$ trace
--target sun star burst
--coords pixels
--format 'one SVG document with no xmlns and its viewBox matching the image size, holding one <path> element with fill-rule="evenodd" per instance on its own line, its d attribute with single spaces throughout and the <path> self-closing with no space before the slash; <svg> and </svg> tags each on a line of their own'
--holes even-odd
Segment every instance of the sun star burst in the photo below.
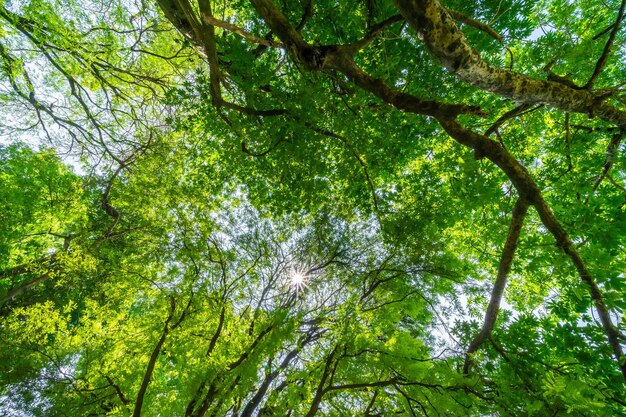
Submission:
<svg viewBox="0 0 626 417">
<path fill-rule="evenodd" d="M 289 276 L 289 284 L 292 289 L 297 293 L 303 290 L 307 285 L 306 280 L 307 282 L 307 276 L 305 271 L 294 267 L 291 272 Z"/>
</svg>

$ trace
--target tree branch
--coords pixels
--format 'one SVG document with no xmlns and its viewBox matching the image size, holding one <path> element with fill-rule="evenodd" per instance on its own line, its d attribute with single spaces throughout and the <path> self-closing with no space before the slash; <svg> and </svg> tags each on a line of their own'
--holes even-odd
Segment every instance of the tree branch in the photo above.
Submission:
<svg viewBox="0 0 626 417">
<path fill-rule="evenodd" d="M 372 202 L 375 211 L 379 212 L 378 201 L 375 191 L 375 188 L 370 176 L 368 167 L 365 161 L 356 150 L 350 143 L 347 138 L 343 136 L 327 130 L 321 129 L 307 123 L 308 127 L 312 130 L 324 136 L 337 139 L 345 145 L 349 150 L 362 168 L 368 187 L 370 191 Z"/>
<path fill-rule="evenodd" d="M 539 188 L 526 169 L 502 147 L 497 143 L 483 136 L 465 129 L 455 120 L 438 119 L 440 123 L 449 135 L 463 145 L 470 147 L 496 164 L 507 175 L 518 191 L 520 198 L 524 199 L 534 206 L 543 224 L 554 237 L 558 246 L 569 256 L 577 270 L 581 281 L 586 285 L 594 304 L 604 331 L 619 367 L 626 380 L 626 361 L 623 361 L 624 355 L 619 341 L 618 330 L 613 323 L 601 292 L 567 233 L 563 228 L 548 205 L 545 201 Z"/>
<path fill-rule="evenodd" d="M 222 97 L 221 84 L 223 75 L 220 69 L 215 31 L 216 26 L 233 32 L 252 42 L 264 47 L 269 46 L 284 48 L 284 46 L 272 41 L 270 36 L 265 39 L 259 38 L 232 24 L 215 18 L 212 12 L 210 0 L 198 0 L 200 15 L 200 21 L 196 16 L 191 6 L 187 0 L 159 0 L 159 5 L 168 20 L 187 38 L 191 40 L 193 45 L 205 56 L 209 65 L 209 79 L 212 104 L 226 124 L 231 125 L 226 116 L 219 110 L 223 107 L 253 116 L 275 116 L 285 114 L 288 110 L 282 109 L 258 110 L 227 101 Z"/>
<path fill-rule="evenodd" d="M 126 397 L 119 386 L 116 384 L 114 382 L 108 375 L 104 375 L 104 376 L 107 381 L 114 389 L 115 390 L 117 395 L 120 399 L 120 400 L 124 405 L 128 405 L 130 402 Z"/>
<path fill-rule="evenodd" d="M 202 24 L 203 29 L 201 35 L 197 35 L 197 39 L 201 42 L 204 47 L 209 65 L 209 74 L 211 98 L 214 106 L 218 111 L 222 104 L 221 87 L 221 78 L 217 50 L 214 26 L 205 21 L 213 17 L 211 9 L 210 0 L 198 0 Z M 178 0 L 182 2 L 187 0 Z"/>
<path fill-rule="evenodd" d="M 271 384 L 281 372 L 285 370 L 307 344 L 312 341 L 315 335 L 315 331 L 309 331 L 297 345 L 297 346 L 288 353 L 275 370 L 266 375 L 263 381 L 255 394 L 240 414 L 240 417 L 251 417 L 254 412 L 258 407 L 266 394 Z"/>
<path fill-rule="evenodd" d="M 507 237 L 501 256 L 497 276 L 493 288 L 481 331 L 475 337 L 470 343 L 466 353 L 463 374 L 468 375 L 471 364 L 471 359 L 470 355 L 478 350 L 483 343 L 490 337 L 496 321 L 499 312 L 499 308 L 513 260 L 524 219 L 526 215 L 528 207 L 528 203 L 520 197 L 516 202 L 514 207 Z"/>
<path fill-rule="evenodd" d="M 253 43 L 270 47 L 274 47 L 283 48 L 284 46 L 269 39 L 261 38 L 255 36 L 247 32 L 243 29 L 235 25 L 205 14 L 202 17 L 202 21 L 207 25 L 216 26 L 236 34 Z"/>
<path fill-rule="evenodd" d="M 173 317 L 176 308 L 176 304 L 174 298 L 171 299 L 170 311 L 166 320 L 160 337 L 155 347 L 152 352 L 137 395 L 133 412 L 132 417 L 140 417 L 141 413 L 141 410 L 146 392 L 152 376 L 156 362 L 169 332 L 169 324 Z"/>
<path fill-rule="evenodd" d="M 354 52 L 358 52 L 364 48 L 375 39 L 385 29 L 395 23 L 403 21 L 402 15 L 394 15 L 371 27 L 367 34 L 360 40 L 353 43 L 347 46 Z"/>
<path fill-rule="evenodd" d="M 149 384 L 159 355 L 169 333 L 178 327 L 185 318 L 193 300 L 193 293 L 192 293 L 178 320 L 174 324 L 170 325 L 176 309 L 176 302 L 173 296 L 170 299 L 170 311 L 164 325 L 161 336 L 152 352 L 135 401 L 135 405 L 132 417 L 140 417 L 145 395 Z"/>
<path fill-rule="evenodd" d="M 555 81 L 538 80 L 512 71 L 493 67 L 484 61 L 476 50 L 468 44 L 462 31 L 458 29 L 449 13 L 437 0 L 393 0 L 402 15 L 417 33 L 433 56 L 446 68 L 462 80 L 486 91 L 491 92 L 518 102 L 533 104 L 546 104 L 569 112 L 582 113 L 592 116 L 596 115 L 603 119 L 622 126 L 626 124 L 626 111 L 610 105 L 591 91 L 576 89 Z"/>
<path fill-rule="evenodd" d="M 481 114 L 480 110 L 471 106 L 442 104 L 434 101 L 425 101 L 409 94 L 395 91 L 385 83 L 368 75 L 355 64 L 349 49 L 344 46 L 329 46 L 315 47 L 307 44 L 270 0 L 252 0 L 253 4 L 269 26 L 287 47 L 288 52 L 311 71 L 333 69 L 342 72 L 356 84 L 388 103 L 405 112 L 434 116 L 449 135 L 458 142 L 473 149 L 479 157 L 485 156 L 498 166 L 509 178 L 518 191 L 519 197 L 535 207 L 544 225 L 556 239 L 558 245 L 572 259 L 581 279 L 587 286 L 611 348 L 626 380 L 626 362 L 622 363 L 623 354 L 617 333 L 600 291 L 566 232 L 562 227 L 545 201 L 539 188 L 526 169 L 498 143 L 462 127 L 456 120 L 457 114 Z M 394 0 L 397 6 L 405 18 L 420 34 L 433 54 L 448 68 L 464 79 L 482 88 L 513 99 L 530 103 L 544 103 L 563 108 L 569 111 L 597 114 L 603 118 L 621 125 L 626 125 L 626 112 L 597 101 L 595 96 L 588 91 L 576 90 L 559 83 L 531 79 L 516 73 L 491 67 L 482 60 L 476 51 L 471 49 L 445 9 L 435 0 Z"/>
<path fill-rule="evenodd" d="M 502 36 L 499 34 L 488 25 L 484 23 L 474 19 L 466 14 L 453 10 L 447 9 L 448 13 L 457 21 L 465 24 L 479 30 L 484 32 L 499 42 L 503 42 Z"/>
<path fill-rule="evenodd" d="M 263 117 L 284 115 L 290 113 L 285 109 L 278 109 L 260 110 L 242 106 L 224 100 L 220 98 L 221 100 L 220 102 L 223 107 L 241 112 L 241 113 L 254 116 L 259 116 Z"/>
<path fill-rule="evenodd" d="M 305 7 L 301 18 L 300 21 L 296 27 L 296 31 L 300 32 L 304 27 L 309 18 L 313 15 L 313 0 L 308 0 L 308 1 Z"/>
<path fill-rule="evenodd" d="M 504 124 L 509 120 L 531 111 L 537 110 L 540 106 L 531 107 L 533 106 L 527 103 L 523 103 L 508 111 L 498 118 L 494 124 L 485 131 L 484 136 L 489 136 L 496 131 Z"/>
<path fill-rule="evenodd" d="M 591 191 L 590 196 L 594 194 L 601 183 L 607 176 L 609 172 L 612 167 L 616 151 L 626 131 L 620 131 L 613 135 L 612 139 L 607 147 L 606 152 L 605 163 L 601 175 L 597 179 L 594 184 Z M 587 204 L 589 199 L 589 195 L 585 200 L 584 204 Z"/>
<path fill-rule="evenodd" d="M 621 4 L 619 9 L 618 16 L 614 24 L 608 39 L 604 47 L 602 54 L 598 60 L 594 69 L 593 73 L 587 82 L 582 88 L 586 89 L 590 89 L 593 85 L 597 78 L 601 73 L 607 61 L 617 33 L 621 27 L 622 22 L 625 14 L 626 0 L 622 0 Z"/>
<path fill-rule="evenodd" d="M 267 334 L 268 334 L 274 329 L 274 325 L 271 324 L 258 334 L 249 347 L 242 353 L 238 359 L 232 362 L 227 366 L 228 370 L 232 370 L 240 365 L 247 359 L 250 354 Z"/>
<path fill-rule="evenodd" d="M 328 378 L 331 372 L 332 363 L 333 363 L 338 346 L 335 346 L 329 354 L 326 359 L 321 377 L 313 399 L 312 398 L 311 404 L 307 413 L 305 417 L 313 417 L 317 412 L 320 406 L 323 397 L 326 392 L 325 385 Z"/>
<path fill-rule="evenodd" d="M 0 307 L 12 299 L 38 285 L 54 276 L 54 273 L 63 272 L 63 268 L 57 265 L 55 265 L 58 260 L 58 254 L 54 252 L 54 254 L 42 257 L 33 261 L 22 264 L 6 270 L 0 271 L 0 278 L 12 277 L 12 282 L 14 278 L 20 275 L 30 272 L 35 268 L 40 268 L 44 267 L 50 269 L 37 277 L 20 285 L 20 286 L 10 289 L 0 300 Z"/>
<path fill-rule="evenodd" d="M 34 287 L 47 280 L 52 276 L 50 272 L 45 272 L 36 278 L 29 281 L 23 284 L 18 287 L 14 288 L 7 292 L 0 300 L 0 306 L 3 305 L 12 299 Z"/>
</svg>

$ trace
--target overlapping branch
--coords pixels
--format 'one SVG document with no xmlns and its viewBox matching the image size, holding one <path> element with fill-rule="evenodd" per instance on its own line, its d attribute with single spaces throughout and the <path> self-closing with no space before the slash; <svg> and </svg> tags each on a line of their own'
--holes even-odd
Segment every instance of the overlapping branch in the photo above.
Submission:
<svg viewBox="0 0 626 417">
<path fill-rule="evenodd" d="M 58 258 L 55 253 L 53 255 L 45 257 L 45 262 L 41 262 L 42 266 L 48 269 L 48 270 L 40 274 L 36 277 L 16 287 L 10 289 L 0 300 L 0 306 L 2 306 L 14 298 L 26 292 L 51 278 L 53 276 L 57 273 L 63 271 L 63 269 L 55 264 Z M 6 277 L 5 272 L 9 275 L 17 275 L 25 273 L 30 270 L 30 266 L 28 263 L 27 265 L 14 268 L 12 271 L 4 271 L 0 273 L 0 277 Z M 35 262 L 40 264 L 40 261 Z"/>
<path fill-rule="evenodd" d="M 509 70 L 494 67 L 485 62 L 477 51 L 468 44 L 462 31 L 457 28 L 452 17 L 444 7 L 436 0 L 393 0 L 401 14 L 417 33 L 433 56 L 446 68 L 462 80 L 484 90 L 515 101 L 532 104 L 546 104 L 569 112 L 582 113 L 598 117 L 621 126 L 626 125 L 626 111 L 607 104 L 601 94 L 597 95 L 592 91 L 573 88 L 557 81 L 540 80 Z"/>
<path fill-rule="evenodd" d="M 474 150 L 478 158 L 486 157 L 503 171 L 516 188 L 523 205 L 531 205 L 536 209 L 543 224 L 555 238 L 558 246 L 570 257 L 583 283 L 588 289 L 614 355 L 626 379 L 626 365 L 619 339 L 619 332 L 613 323 L 601 292 L 569 237 L 543 198 L 541 191 L 526 169 L 499 143 L 463 127 L 455 118 L 461 114 L 484 115 L 479 108 L 463 104 L 447 104 L 421 98 L 396 90 L 382 80 L 374 78 L 358 67 L 354 60 L 354 54 L 368 43 L 384 27 L 397 21 L 398 17 L 393 17 L 372 28 L 364 39 L 352 45 L 312 45 L 305 41 L 297 29 L 292 26 L 271 0 L 252 0 L 253 6 L 296 61 L 310 71 L 337 71 L 348 77 L 352 82 L 401 111 L 435 117 L 451 138 Z M 484 62 L 478 53 L 468 45 L 463 34 L 456 26 L 450 13 L 435 0 L 394 0 L 403 17 L 417 32 L 431 53 L 449 70 L 455 73 L 460 79 L 492 93 L 524 103 L 521 109 L 526 110 L 527 105 L 550 105 L 567 111 L 595 115 L 620 126 L 626 126 L 626 111 L 605 103 L 605 97 L 588 90 L 576 89 L 559 82 L 535 79 L 512 71 L 496 68 Z M 206 34 L 209 39 L 207 51 L 210 66 L 216 67 L 212 80 L 215 93 L 219 88 L 218 64 L 210 29 Z M 500 295 L 495 294 L 483 335 L 488 334 L 493 327 Z M 498 283 L 504 283 L 514 253 L 510 248 L 501 264 Z M 513 118 L 519 110 L 505 116 Z M 526 211 L 519 206 L 518 213 Z M 222 105 L 214 100 L 214 104 Z"/>
<path fill-rule="evenodd" d="M 283 115 L 288 111 L 284 109 L 256 109 L 228 101 L 223 97 L 221 88 L 222 82 L 225 77 L 220 67 L 220 62 L 217 51 L 217 45 L 215 27 L 219 27 L 237 34 L 247 40 L 265 47 L 269 46 L 284 47 L 269 38 L 260 38 L 253 35 L 233 24 L 217 19 L 213 15 L 210 0 L 198 0 L 199 15 L 198 17 L 188 0 L 158 0 L 159 5 L 166 17 L 204 56 L 207 60 L 209 65 L 209 79 L 212 104 L 226 124 L 230 125 L 230 121 L 221 111 L 221 107 L 237 111 L 243 114 L 262 117 Z"/>
<path fill-rule="evenodd" d="M 569 256 L 576 269 L 581 280 L 588 290 L 594 305 L 610 347 L 624 377 L 626 380 L 626 362 L 623 361 L 624 355 L 619 338 L 620 333 L 613 322 L 600 290 L 569 236 L 545 201 L 539 188 L 526 169 L 505 149 L 500 144 L 481 135 L 463 128 L 456 120 L 448 120 L 442 119 L 438 121 L 448 134 L 460 143 L 471 148 L 497 165 L 507 176 L 516 188 L 520 197 L 524 199 L 535 208 L 543 224 L 554 237 L 557 245 L 565 254 Z"/>
<path fill-rule="evenodd" d="M 599 316 L 605 334 L 623 375 L 626 380 L 626 363 L 619 338 L 619 331 L 613 323 L 601 292 L 567 233 L 543 198 L 541 191 L 527 170 L 500 144 L 465 128 L 456 119 L 456 115 L 464 113 L 477 113 L 477 109 L 461 105 L 447 105 L 432 101 L 424 101 L 412 95 L 396 91 L 381 80 L 375 79 L 356 66 L 349 49 L 339 46 L 314 47 L 307 44 L 270 0 L 252 0 L 255 7 L 269 26 L 287 46 L 294 56 L 311 70 L 332 69 L 342 72 L 356 84 L 397 108 L 406 112 L 435 116 L 448 135 L 458 142 L 474 150 L 477 157 L 486 157 L 498 166 L 515 186 L 521 199 L 535 207 L 543 224 L 555 238 L 558 246 L 570 257 L 582 281 L 587 287 Z M 561 84 L 546 85 L 547 81 L 538 81 L 509 71 L 492 68 L 482 61 L 477 52 L 470 48 L 445 9 L 437 1 L 396 0 L 396 4 L 404 17 L 420 33 L 430 50 L 447 67 L 454 70 L 461 78 L 466 77 L 500 95 L 512 94 L 511 98 L 519 97 L 521 101 L 536 103 L 559 104 L 572 111 L 593 112 L 588 108 L 591 93 L 572 89 Z M 592 104 L 600 106 L 599 115 L 620 125 L 626 124 L 626 112 L 610 107 L 592 100 Z M 532 90 L 543 86 L 550 90 L 533 95 Z M 533 100 L 541 95 L 545 100 Z"/>
<path fill-rule="evenodd" d="M 58 74 L 66 85 L 67 96 L 65 101 L 55 100 L 51 101 L 44 92 L 38 90 L 40 84 L 32 81 L 19 47 L 9 44 L 0 46 L 0 60 L 7 71 L 10 86 L 18 99 L 29 108 L 34 110 L 39 125 L 51 141 L 56 132 L 47 125 L 52 123 L 61 128 L 71 139 L 70 149 L 78 143 L 82 150 L 93 151 L 89 146 L 93 145 L 106 153 L 110 159 L 120 162 L 128 146 L 138 146 L 129 131 L 133 129 L 149 130 L 153 127 L 138 113 L 144 109 L 149 98 L 158 96 L 160 88 L 164 87 L 167 77 L 144 73 L 142 69 L 122 67 L 103 55 L 102 46 L 89 38 L 90 31 L 74 34 L 43 22 L 34 22 L 0 5 L 0 19 L 14 35 L 20 35 L 16 45 L 35 49 L 47 63 L 52 71 Z M 137 48 L 146 31 L 157 30 L 142 28 L 127 31 L 123 34 L 134 34 L 136 38 L 130 50 Z M 149 94 L 131 94 L 128 90 L 138 88 Z M 121 48 L 120 52 L 128 52 L 129 48 Z M 112 28 L 107 30 L 118 33 L 122 32 Z M 81 116 L 76 118 L 76 109 Z"/>
</svg>

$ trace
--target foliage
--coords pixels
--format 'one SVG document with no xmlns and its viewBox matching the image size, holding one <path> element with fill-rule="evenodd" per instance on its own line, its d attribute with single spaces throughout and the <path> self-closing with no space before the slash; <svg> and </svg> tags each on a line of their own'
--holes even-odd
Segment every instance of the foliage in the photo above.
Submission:
<svg viewBox="0 0 626 417">
<path fill-rule="evenodd" d="M 624 1 L 483 1 L 385 0 L 354 2 L 253 0 L 225 2 L 162 0 L 156 2 L 48 1 L 31 0 L 0 5 L 0 99 L 4 118 L 0 159 L 0 341 L 0 410 L 8 416 L 179 415 L 183 416 L 444 415 L 626 415 L 626 362 L 625 205 L 623 139 L 626 127 L 623 82 L 625 75 Z"/>
</svg>

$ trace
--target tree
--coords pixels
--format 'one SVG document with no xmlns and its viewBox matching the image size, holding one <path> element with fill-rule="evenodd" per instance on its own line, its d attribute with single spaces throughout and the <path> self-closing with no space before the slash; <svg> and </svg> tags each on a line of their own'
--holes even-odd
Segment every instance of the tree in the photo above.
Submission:
<svg viewBox="0 0 626 417">
<path fill-rule="evenodd" d="M 333 2 L 252 0 L 248 2 L 158 0 L 158 8 L 118 5 L 97 22 L 77 24 L 80 6 L 39 8 L 39 2 L 0 10 L 9 38 L 1 49 L 9 103 L 22 103 L 32 110 L 41 129 L 50 121 L 66 129 L 68 138 L 106 162 L 94 178 L 73 176 L 54 157 L 17 147 L 3 151 L 5 166 L 28 167 L 32 160 L 46 160 L 66 175 L 53 191 L 84 208 L 80 222 L 41 210 L 14 191 L 4 197 L 12 209 L 31 213 L 14 220 L 4 246 L 11 255 L 1 271 L 4 289 L 2 338 L 13 346 L 7 354 L 4 402 L 38 415 L 149 415 L 166 411 L 173 415 L 431 415 L 538 414 L 623 415 L 626 378 L 624 203 L 622 140 L 626 126 L 623 87 L 626 38 L 622 29 L 626 2 L 491 2 L 416 0 Z M 29 94 L 38 90 L 24 57 L 48 62 L 65 83 L 41 84 L 55 92 L 67 87 L 73 104 L 60 111 Z M 31 190 L 37 201 L 46 201 L 41 179 L 4 175 L 9 190 Z M 42 239 L 70 237 L 54 250 L 27 243 L 32 223 Z M 55 259 L 67 251 L 74 260 L 71 269 Z M 67 190 L 66 182 L 81 182 L 84 195 Z M 119 132 L 132 132 L 133 141 L 120 141 Z M 46 276 L 67 276 L 55 287 Z M 98 97 L 118 96 L 100 107 Z M 38 48 L 24 53 L 25 40 Z"/>
</svg>

